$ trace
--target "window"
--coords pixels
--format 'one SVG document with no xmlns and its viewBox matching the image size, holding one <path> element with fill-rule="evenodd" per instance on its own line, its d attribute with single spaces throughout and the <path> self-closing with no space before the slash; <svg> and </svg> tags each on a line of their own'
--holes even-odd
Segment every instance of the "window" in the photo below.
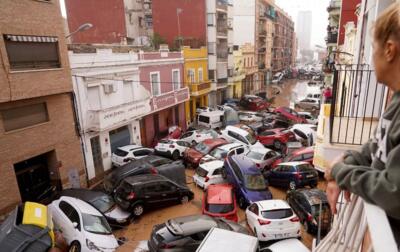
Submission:
<svg viewBox="0 0 400 252">
<path fill-rule="evenodd" d="M 305 153 L 304 155 L 303 153 L 303 157 L 306 161 L 306 159 L 312 159 L 313 157 L 313 153 Z"/>
<path fill-rule="evenodd" d="M 258 205 L 255 203 L 254 203 L 249 207 L 249 211 L 253 212 L 254 214 L 258 215 Z"/>
<path fill-rule="evenodd" d="M 39 69 L 60 68 L 61 66 L 59 57 L 58 42 L 57 37 L 26 36 L 9 35 L 5 35 L 4 39 L 10 67 L 13 70 Z"/>
<path fill-rule="evenodd" d="M 40 103 L 38 104 L 28 105 L 9 109 L 1 111 L 1 117 L 2 115 L 4 129 L 6 132 L 31 126 L 49 121 L 49 119 L 46 104 L 44 103 Z"/>
<path fill-rule="evenodd" d="M 79 231 L 80 229 L 80 220 L 78 212 L 68 203 L 64 201 L 62 201 L 59 203 L 59 207 L 61 210 L 71 222 L 71 223 L 75 222 L 79 225 L 77 227 Z"/>
<path fill-rule="evenodd" d="M 195 70 L 193 69 L 188 69 L 187 75 L 189 83 L 193 83 L 191 84 L 195 83 Z"/>
<path fill-rule="evenodd" d="M 215 80 L 215 74 L 214 70 L 209 70 L 208 73 L 210 81 L 211 80 Z"/>
<path fill-rule="evenodd" d="M 207 16 L 207 25 L 210 26 L 214 26 L 215 22 L 214 21 L 214 15 L 216 14 L 212 13 L 208 13 Z"/>
<path fill-rule="evenodd" d="M 215 54 L 216 52 L 216 43 L 214 42 L 208 42 L 208 54 Z"/>
<path fill-rule="evenodd" d="M 150 73 L 150 78 L 152 90 L 152 94 L 155 96 L 157 96 L 161 94 L 160 80 L 160 76 L 159 72 L 155 73 Z"/>
<path fill-rule="evenodd" d="M 201 114 L 198 118 L 198 121 L 201 122 L 208 124 L 210 123 L 210 118 L 206 116 L 201 116 Z"/>
<path fill-rule="evenodd" d="M 178 69 L 174 69 L 176 70 L 172 70 L 172 75 L 173 89 L 175 90 L 179 90 L 180 88 L 180 70 Z"/>
<path fill-rule="evenodd" d="M 203 74 L 203 70 L 204 69 L 200 68 L 198 70 L 198 79 L 199 83 L 203 82 L 204 81 Z"/>
<path fill-rule="evenodd" d="M 244 153 L 244 148 L 239 148 L 236 150 L 236 154 L 239 155 L 243 153 Z"/>
<path fill-rule="evenodd" d="M 133 153 L 135 157 L 147 156 L 148 155 L 152 154 L 152 151 L 147 149 L 144 149 L 136 151 Z"/>
<path fill-rule="evenodd" d="M 222 168 L 218 168 L 220 169 L 216 169 L 213 173 L 212 175 L 221 175 L 222 173 Z"/>
</svg>

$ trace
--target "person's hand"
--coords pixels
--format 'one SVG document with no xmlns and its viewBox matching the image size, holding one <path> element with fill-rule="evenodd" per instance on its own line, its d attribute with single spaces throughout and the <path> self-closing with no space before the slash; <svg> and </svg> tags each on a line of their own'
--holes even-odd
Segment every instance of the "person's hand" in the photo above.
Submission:
<svg viewBox="0 0 400 252">
<path fill-rule="evenodd" d="M 324 177 L 328 182 L 334 180 L 334 178 L 333 178 L 331 173 L 334 166 L 335 165 L 340 162 L 343 162 L 343 158 L 344 156 L 342 155 L 340 155 L 337 157 L 331 162 L 330 163 L 326 169 L 325 169 L 324 173 Z"/>
<path fill-rule="evenodd" d="M 339 196 L 341 192 L 341 190 L 335 181 L 331 180 L 333 181 L 329 181 L 327 185 L 326 191 L 328 202 L 330 206 L 331 210 L 332 213 L 335 214 L 337 213 L 337 208 L 336 208 Z M 351 193 L 348 191 L 344 191 L 344 196 L 347 202 L 350 202 Z"/>
</svg>

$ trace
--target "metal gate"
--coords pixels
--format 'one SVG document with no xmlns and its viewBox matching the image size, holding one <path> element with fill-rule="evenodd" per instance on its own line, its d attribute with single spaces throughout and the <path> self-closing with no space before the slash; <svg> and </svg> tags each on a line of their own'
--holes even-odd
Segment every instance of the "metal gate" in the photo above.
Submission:
<svg viewBox="0 0 400 252">
<path fill-rule="evenodd" d="M 111 148 L 111 152 L 114 153 L 117 148 L 122 146 L 129 145 L 131 142 L 131 138 L 129 130 L 127 126 L 125 126 L 111 131 L 109 132 Z"/>
</svg>

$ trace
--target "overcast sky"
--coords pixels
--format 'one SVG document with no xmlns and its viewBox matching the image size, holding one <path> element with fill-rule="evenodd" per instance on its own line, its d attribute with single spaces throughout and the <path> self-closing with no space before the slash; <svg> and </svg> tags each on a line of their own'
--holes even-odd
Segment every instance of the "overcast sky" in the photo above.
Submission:
<svg viewBox="0 0 400 252">
<path fill-rule="evenodd" d="M 312 32 L 311 45 L 313 48 L 316 44 L 320 45 L 325 46 L 325 41 L 324 39 L 327 35 L 326 28 L 328 24 L 328 14 L 326 8 L 328 7 L 330 0 L 275 0 L 276 4 L 287 12 L 292 17 L 294 22 L 298 21 L 297 20 L 297 15 L 298 11 L 307 10 L 312 10 Z"/>
<path fill-rule="evenodd" d="M 326 28 L 328 24 L 328 14 L 326 10 L 329 4 L 330 0 L 275 0 L 276 4 L 287 12 L 292 17 L 294 22 L 298 21 L 297 20 L 297 15 L 298 11 L 305 10 L 311 10 L 313 14 L 312 19 L 313 22 L 311 44 L 313 48 L 315 44 L 325 46 L 324 38 L 326 37 Z M 64 17 L 66 16 L 65 9 L 64 0 L 60 0 L 61 11 Z"/>
</svg>

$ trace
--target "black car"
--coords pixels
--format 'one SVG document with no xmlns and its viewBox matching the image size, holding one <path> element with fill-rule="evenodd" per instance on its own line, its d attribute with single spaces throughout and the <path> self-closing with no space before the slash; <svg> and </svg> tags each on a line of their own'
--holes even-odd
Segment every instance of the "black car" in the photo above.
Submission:
<svg viewBox="0 0 400 252">
<path fill-rule="evenodd" d="M 309 186 L 313 188 L 317 186 L 318 182 L 318 172 L 313 166 L 306 162 L 284 162 L 286 163 L 281 163 L 274 168 L 264 173 L 265 178 L 268 180 L 269 185 L 280 187 L 288 188 L 293 190 L 299 187 Z"/>
<path fill-rule="evenodd" d="M 210 230 L 214 227 L 249 235 L 248 230 L 237 223 L 221 218 L 215 218 L 205 215 L 195 215 L 191 216 L 180 217 L 168 220 L 167 222 L 159 225 L 155 225 L 148 243 L 149 252 L 167 251 L 176 252 L 187 252 L 196 251 L 202 241 Z"/>
<path fill-rule="evenodd" d="M 104 214 L 111 227 L 116 228 L 129 224 L 131 217 L 131 213 L 125 211 L 119 207 L 111 196 L 101 191 L 95 191 L 87 189 L 67 189 L 60 192 L 58 196 L 67 196 L 77 198 L 84 201 L 88 203 L 94 207 L 99 211 Z"/>
<path fill-rule="evenodd" d="M 326 194 L 322 191 L 318 189 L 300 189 L 288 192 L 286 200 L 287 200 L 289 204 L 296 213 L 300 220 L 304 225 L 305 230 L 309 233 L 316 234 L 318 230 L 318 224 L 321 218 L 321 234 L 323 235 L 328 233 L 331 227 L 332 219 L 332 215 L 327 199 Z"/>
<path fill-rule="evenodd" d="M 165 176 L 182 185 L 186 185 L 186 181 L 185 168 L 181 161 L 173 161 L 167 158 L 159 156 L 154 155 L 150 155 L 141 159 L 133 161 L 123 166 L 117 168 L 104 178 L 104 190 L 108 193 L 112 193 L 114 190 L 120 183 L 126 177 L 144 174 L 161 174 Z"/>
<path fill-rule="evenodd" d="M 114 195 L 114 199 L 121 208 L 128 211 L 132 211 L 135 216 L 139 216 L 143 214 L 144 210 L 148 210 L 152 208 L 157 208 L 162 206 L 180 203 L 186 203 L 194 198 L 194 194 L 188 187 L 180 185 L 161 175 L 146 174 L 146 175 L 133 176 L 125 178 L 118 187 Z"/>
</svg>

